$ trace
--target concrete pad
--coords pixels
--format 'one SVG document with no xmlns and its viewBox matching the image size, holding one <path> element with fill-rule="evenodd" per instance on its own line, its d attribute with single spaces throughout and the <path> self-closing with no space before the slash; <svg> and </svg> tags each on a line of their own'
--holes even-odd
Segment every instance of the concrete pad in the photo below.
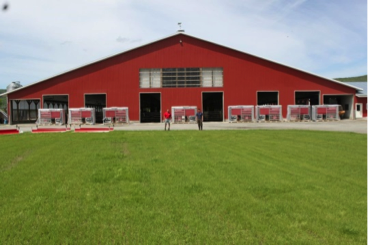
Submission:
<svg viewBox="0 0 368 246">
<path fill-rule="evenodd" d="M 203 122 L 203 130 L 246 130 L 259 129 L 282 130 L 293 129 L 306 130 L 329 131 L 354 132 L 356 133 L 367 134 L 367 118 L 362 118 L 364 119 L 332 121 L 316 122 L 275 122 L 271 123 L 267 122 L 263 123 L 239 123 L 217 122 Z M 114 125 L 114 130 L 131 131 L 164 131 L 164 123 L 141 123 L 133 122 L 129 124 L 119 125 Z M 171 124 L 170 131 L 184 130 L 198 130 L 197 124 Z M 35 124 L 19 124 L 17 126 L 21 132 L 30 132 L 37 127 Z M 87 126 L 95 128 L 98 127 L 104 128 L 109 127 L 108 125 L 97 124 L 93 126 Z M 0 129 L 9 128 L 15 128 L 15 126 L 4 125 L 0 125 Z M 74 127 L 72 124 L 71 130 L 78 128 L 80 126 Z M 87 127 L 86 125 L 81 127 Z"/>
</svg>

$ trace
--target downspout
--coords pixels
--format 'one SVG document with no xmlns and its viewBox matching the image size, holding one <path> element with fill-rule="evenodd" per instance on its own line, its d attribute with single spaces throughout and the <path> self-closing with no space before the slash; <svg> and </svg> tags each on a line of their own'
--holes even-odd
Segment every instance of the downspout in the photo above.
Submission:
<svg viewBox="0 0 368 246">
<path fill-rule="evenodd" d="M 10 110 L 10 104 L 9 100 L 10 102 L 8 95 L 6 95 L 7 106 L 8 120 L 8 124 L 11 125 L 12 123 L 12 112 Z"/>
</svg>

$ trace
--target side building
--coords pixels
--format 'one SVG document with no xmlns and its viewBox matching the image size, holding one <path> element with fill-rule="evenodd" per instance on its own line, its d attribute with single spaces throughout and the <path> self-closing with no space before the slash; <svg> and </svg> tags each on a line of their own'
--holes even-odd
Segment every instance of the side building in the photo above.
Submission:
<svg viewBox="0 0 368 246">
<path fill-rule="evenodd" d="M 355 117 L 358 118 L 366 118 L 367 116 L 367 82 L 346 82 L 346 84 L 363 89 L 359 91 L 356 94 L 356 101 L 354 110 L 355 112 Z"/>
<path fill-rule="evenodd" d="M 358 102 L 356 95 L 361 89 L 355 86 L 330 79 L 217 44 L 178 31 L 178 33 L 115 55 L 71 70 L 3 94 L 7 96 L 10 124 L 35 122 L 37 118 L 37 108 L 68 108 L 91 107 L 95 108 L 97 122 L 102 122 L 102 107 L 129 107 L 129 120 L 140 122 L 162 122 L 162 114 L 165 110 L 174 106 L 196 106 L 204 111 L 204 121 L 224 121 L 229 118 L 227 110 L 228 106 L 237 105 L 282 105 L 282 117 L 286 117 L 288 105 L 309 105 L 338 104 L 343 106 L 346 112 L 344 118 L 356 119 L 355 109 Z"/>
</svg>

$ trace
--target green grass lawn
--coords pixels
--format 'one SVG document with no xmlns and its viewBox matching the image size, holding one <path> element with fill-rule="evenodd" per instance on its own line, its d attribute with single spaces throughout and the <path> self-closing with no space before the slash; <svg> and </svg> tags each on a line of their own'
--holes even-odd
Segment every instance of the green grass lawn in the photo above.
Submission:
<svg viewBox="0 0 368 246">
<path fill-rule="evenodd" d="M 336 132 L 250 130 L 246 131 L 144 131 L 129 132 L 119 131 L 107 133 L 65 133 L 5 135 L 0 137 L 0 244 L 367 244 L 367 135 Z"/>
</svg>

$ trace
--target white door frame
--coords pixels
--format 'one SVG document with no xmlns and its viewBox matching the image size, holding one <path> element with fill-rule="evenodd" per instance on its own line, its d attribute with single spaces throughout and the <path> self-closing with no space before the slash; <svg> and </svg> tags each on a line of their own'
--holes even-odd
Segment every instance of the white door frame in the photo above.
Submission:
<svg viewBox="0 0 368 246">
<path fill-rule="evenodd" d="M 355 106 L 355 114 L 356 118 L 362 118 L 363 116 L 363 103 L 356 103 Z M 360 105 L 360 109 L 358 112 L 357 107 L 359 105 Z"/>
</svg>

